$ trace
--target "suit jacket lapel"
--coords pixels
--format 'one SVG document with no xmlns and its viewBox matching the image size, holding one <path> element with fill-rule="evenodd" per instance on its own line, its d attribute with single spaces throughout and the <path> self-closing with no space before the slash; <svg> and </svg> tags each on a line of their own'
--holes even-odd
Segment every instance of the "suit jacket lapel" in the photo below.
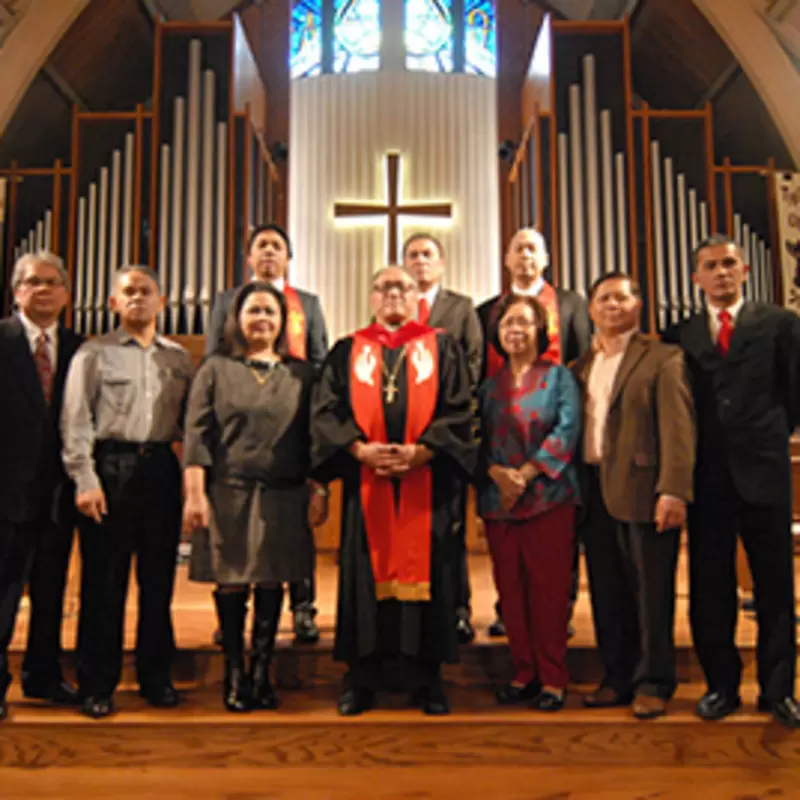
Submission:
<svg viewBox="0 0 800 800">
<path fill-rule="evenodd" d="M 613 406 L 619 396 L 622 389 L 628 379 L 636 366 L 644 356 L 647 350 L 646 346 L 640 334 L 633 335 L 624 354 L 616 376 L 609 401 L 609 408 Z"/>
<path fill-rule="evenodd" d="M 438 321 L 447 317 L 447 309 L 450 303 L 451 298 L 446 289 L 440 288 L 436 295 L 434 302 L 430 310 L 429 320 L 428 324 L 432 327 L 442 327 L 442 324 Z"/>
<path fill-rule="evenodd" d="M 58 348 L 56 368 L 53 383 L 53 389 L 51 407 L 55 409 L 60 409 L 61 405 L 61 398 L 70 361 L 73 355 L 80 343 L 79 339 L 68 331 L 63 327 L 59 325 L 58 332 Z"/>
<path fill-rule="evenodd" d="M 712 340 L 709 328 L 709 318 L 707 310 L 693 315 L 686 325 L 686 331 L 683 339 L 683 343 L 686 349 L 699 360 L 710 359 L 719 360 L 721 357 L 716 348 L 716 343 Z"/>
<path fill-rule="evenodd" d="M 750 340 L 749 333 L 749 325 L 755 315 L 755 304 L 746 301 L 742 306 L 735 322 L 729 350 L 728 354 L 726 358 L 729 358 L 738 351 L 744 348 Z"/>
<path fill-rule="evenodd" d="M 576 378 L 581 386 L 587 386 L 590 372 L 594 360 L 595 354 L 594 348 L 590 350 L 578 359 L 574 366 Z"/>
<path fill-rule="evenodd" d="M 23 325 L 19 319 L 14 320 L 15 335 L 11 337 L 9 345 L 19 373 L 21 383 L 37 404 L 41 406 L 45 405 L 44 396 L 38 374 Z"/>
</svg>

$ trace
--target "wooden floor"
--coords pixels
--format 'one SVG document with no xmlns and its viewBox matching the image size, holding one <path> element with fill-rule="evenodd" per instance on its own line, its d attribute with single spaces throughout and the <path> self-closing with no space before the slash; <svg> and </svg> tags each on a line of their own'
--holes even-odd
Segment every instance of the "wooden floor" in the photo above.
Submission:
<svg viewBox="0 0 800 800">
<path fill-rule="evenodd" d="M 445 671 L 453 714 L 436 720 L 407 707 L 405 694 L 381 693 L 378 708 L 356 719 L 341 719 L 334 709 L 342 670 L 331 659 L 337 567 L 329 554 L 319 560 L 319 600 L 322 641 L 315 647 L 296 647 L 291 640 L 289 613 L 284 616 L 276 666 L 282 704 L 278 711 L 233 715 L 223 709 L 220 696 L 221 654 L 210 642 L 215 622 L 209 587 L 188 582 L 185 566 L 179 567 L 174 612 L 179 649 L 176 672 L 184 703 L 176 710 L 153 710 L 136 694 L 130 653 L 115 716 L 96 723 L 68 709 L 49 708 L 24 699 L 16 682 L 9 692 L 11 715 L 0 727 L 0 798 L 150 798 L 157 800 L 196 798 L 295 800 L 406 800 L 432 798 L 539 800 L 645 800 L 747 800 L 800 797 L 800 735 L 785 730 L 755 710 L 754 653 L 755 626 L 750 614 L 741 614 L 738 636 L 746 667 L 742 711 L 720 724 L 703 723 L 692 710 L 703 689 L 689 634 L 684 558 L 679 569 L 676 635 L 681 683 L 667 717 L 647 724 L 633 719 L 628 709 L 586 710 L 579 702 L 599 670 L 584 576 L 574 619 L 577 633 L 570 643 L 570 669 L 574 680 L 565 710 L 552 716 L 523 708 L 498 708 L 491 692 L 508 668 L 507 644 L 485 637 L 495 601 L 488 558 L 471 556 L 474 618 L 478 629 L 477 643 L 462 649 L 462 663 Z M 76 568 L 68 590 L 65 644 L 70 649 L 74 640 L 78 606 Z M 18 671 L 27 625 L 27 610 L 22 609 L 11 662 Z M 136 603 L 132 589 L 125 646 L 133 647 Z"/>
</svg>

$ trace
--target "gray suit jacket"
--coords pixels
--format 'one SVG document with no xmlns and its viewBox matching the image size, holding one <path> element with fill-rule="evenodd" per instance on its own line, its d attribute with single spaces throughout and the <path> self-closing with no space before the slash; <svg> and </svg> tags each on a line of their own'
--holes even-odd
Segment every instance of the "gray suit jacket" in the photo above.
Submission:
<svg viewBox="0 0 800 800">
<path fill-rule="evenodd" d="M 469 297 L 440 287 L 430 312 L 429 325 L 443 329 L 454 338 L 461 348 L 466 359 L 471 381 L 475 386 L 480 378 L 483 347 L 483 334 L 480 321 L 472 301 Z"/>
<path fill-rule="evenodd" d="M 310 292 L 295 288 L 301 302 L 306 319 L 306 343 L 307 359 L 315 368 L 319 369 L 328 352 L 328 339 L 325 321 L 321 305 L 318 297 Z M 225 322 L 239 286 L 219 294 L 215 300 L 210 319 L 206 342 L 206 355 L 213 353 L 222 341 Z"/>
</svg>

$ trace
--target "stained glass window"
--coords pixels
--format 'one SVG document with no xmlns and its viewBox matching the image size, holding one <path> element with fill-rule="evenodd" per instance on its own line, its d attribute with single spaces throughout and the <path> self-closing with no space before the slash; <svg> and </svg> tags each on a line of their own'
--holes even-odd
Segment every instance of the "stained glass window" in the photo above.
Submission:
<svg viewBox="0 0 800 800">
<path fill-rule="evenodd" d="M 294 0 L 292 8 L 291 33 L 290 72 L 292 78 L 305 77 L 320 74 L 322 58 L 322 0 Z"/>
<path fill-rule="evenodd" d="M 451 72 L 453 68 L 453 32 L 451 6 L 453 0 L 405 0 L 404 38 L 406 53 L 406 67 L 411 70 L 420 70 L 434 72 Z"/>
<path fill-rule="evenodd" d="M 380 68 L 381 29 L 380 0 L 334 0 L 334 73 L 376 70 Z"/>
<path fill-rule="evenodd" d="M 494 0 L 465 0 L 464 6 L 465 48 L 465 72 L 492 77 L 496 77 L 496 34 Z"/>
</svg>

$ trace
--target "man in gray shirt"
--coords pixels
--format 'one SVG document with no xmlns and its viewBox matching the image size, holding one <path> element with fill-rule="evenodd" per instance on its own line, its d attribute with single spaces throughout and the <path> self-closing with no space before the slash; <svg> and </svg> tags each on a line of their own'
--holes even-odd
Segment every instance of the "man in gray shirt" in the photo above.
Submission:
<svg viewBox="0 0 800 800">
<path fill-rule="evenodd" d="M 188 351 L 156 333 L 156 319 L 164 304 L 155 274 L 146 267 L 133 266 L 118 271 L 109 307 L 121 318 L 118 330 L 85 343 L 71 362 L 62 415 L 63 459 L 66 471 L 76 485 L 76 504 L 83 517 L 79 526 L 83 567 L 78 645 L 78 675 L 83 714 L 97 719 L 113 712 L 113 695 L 121 675 L 125 605 L 132 552 L 136 552 L 139 611 L 136 653 L 137 676 L 142 695 L 153 707 L 175 706 L 179 700 L 170 676 L 174 639 L 170 609 L 174 582 L 176 549 L 180 536 L 181 506 L 181 472 L 170 444 L 178 438 L 193 368 Z"/>
</svg>

